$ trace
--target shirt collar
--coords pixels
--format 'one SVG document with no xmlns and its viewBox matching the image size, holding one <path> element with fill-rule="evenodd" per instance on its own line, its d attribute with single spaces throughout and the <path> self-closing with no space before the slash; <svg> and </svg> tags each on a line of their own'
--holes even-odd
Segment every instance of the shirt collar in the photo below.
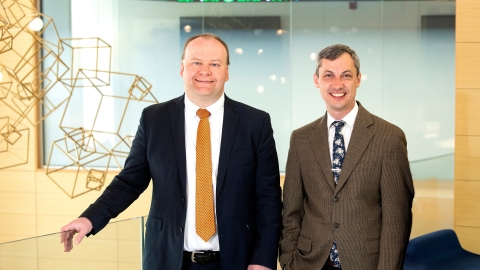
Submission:
<svg viewBox="0 0 480 270">
<path fill-rule="evenodd" d="M 185 95 L 185 105 L 186 119 L 192 119 L 196 117 L 196 113 L 197 111 L 200 107 L 195 104 L 189 99 L 187 95 Z M 212 116 L 222 108 L 224 107 L 225 96 L 223 93 L 221 96 L 216 102 L 205 108 L 209 111 Z"/>
<path fill-rule="evenodd" d="M 354 107 L 342 120 L 349 126 L 350 126 L 352 130 L 353 128 L 356 117 L 358 113 L 358 105 L 356 101 Z M 332 123 L 337 120 L 335 120 L 327 111 L 327 127 L 330 128 Z"/>
</svg>

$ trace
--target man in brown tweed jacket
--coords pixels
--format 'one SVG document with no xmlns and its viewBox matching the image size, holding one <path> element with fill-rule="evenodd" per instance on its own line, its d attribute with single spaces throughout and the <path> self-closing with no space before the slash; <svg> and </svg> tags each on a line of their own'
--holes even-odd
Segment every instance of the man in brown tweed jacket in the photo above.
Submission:
<svg viewBox="0 0 480 270">
<path fill-rule="evenodd" d="M 280 245 L 280 263 L 283 269 L 299 269 L 390 270 L 401 270 L 411 230 L 412 220 L 411 209 L 414 191 L 407 155 L 406 139 L 402 129 L 368 112 L 360 103 L 355 100 L 356 90 L 360 85 L 361 78 L 359 61 L 355 52 L 347 46 L 337 44 L 328 47 L 321 51 L 317 58 L 317 70 L 313 77 L 314 82 L 326 104 L 327 111 L 324 116 L 292 133 L 286 169 L 284 192 L 283 240 Z M 342 120 L 341 129 L 334 126 L 337 120 Z M 342 154 L 340 159 L 333 155 L 332 150 Z M 336 183 L 332 171 L 339 171 Z M 336 169 L 335 164 L 340 165 L 340 169 Z"/>
</svg>

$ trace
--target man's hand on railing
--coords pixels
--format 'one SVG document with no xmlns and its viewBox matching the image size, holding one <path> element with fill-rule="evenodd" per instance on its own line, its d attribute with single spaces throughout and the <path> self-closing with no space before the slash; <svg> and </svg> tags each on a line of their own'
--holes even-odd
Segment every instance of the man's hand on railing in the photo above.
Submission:
<svg viewBox="0 0 480 270">
<path fill-rule="evenodd" d="M 61 228 L 60 243 L 64 243 L 64 252 L 70 252 L 73 248 L 73 244 L 72 242 L 74 234 L 79 233 L 75 239 L 75 243 L 78 245 L 82 240 L 85 236 L 87 234 L 92 230 L 93 226 L 89 219 L 82 217 L 74 220 L 68 224 Z"/>
</svg>

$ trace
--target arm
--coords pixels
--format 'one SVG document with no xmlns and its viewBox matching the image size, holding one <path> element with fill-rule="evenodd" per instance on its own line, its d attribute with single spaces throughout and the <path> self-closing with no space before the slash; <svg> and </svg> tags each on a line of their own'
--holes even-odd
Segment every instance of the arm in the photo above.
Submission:
<svg viewBox="0 0 480 270">
<path fill-rule="evenodd" d="M 146 127 L 144 115 L 144 111 L 129 155 L 125 163 L 125 168 L 113 180 L 100 197 L 83 212 L 80 216 L 81 218 L 75 220 L 62 228 L 61 241 L 64 245 L 65 251 L 70 251 L 72 248 L 72 239 L 74 234 L 78 232 L 79 234 L 76 239 L 78 245 L 85 235 L 95 234 L 107 225 L 111 218 L 114 218 L 124 210 L 137 199 L 140 194 L 147 188 L 151 178 L 149 171 L 149 164 L 146 155 L 146 137 L 145 133 Z"/>
<path fill-rule="evenodd" d="M 410 235 L 412 223 L 412 214 L 411 210 L 414 193 L 414 189 L 408 160 L 406 139 L 403 132 L 400 130 L 391 141 L 387 150 L 382 165 L 381 193 L 382 201 L 382 227 L 380 243 L 380 249 L 378 269 L 403 269 L 403 263 L 405 256 L 406 249 Z"/>
<path fill-rule="evenodd" d="M 80 217 L 87 217 L 92 223 L 94 227 L 90 234 L 96 234 L 107 225 L 111 218 L 116 217 L 136 200 L 140 195 L 148 186 L 151 178 L 149 162 L 147 158 L 147 137 L 148 121 L 144 110 L 134 139 L 132 145 L 129 155 L 125 162 L 125 167 L 113 180 L 100 197 L 92 204 L 87 209 Z"/>
<path fill-rule="evenodd" d="M 295 143 L 295 132 L 293 132 L 290 141 L 290 145 L 286 168 L 286 174 L 283 192 L 283 204 L 284 208 L 283 217 L 283 224 L 282 239 L 280 245 L 280 265 L 283 267 L 290 265 L 293 259 L 293 254 L 297 246 L 297 243 L 301 227 L 301 223 L 304 215 L 303 203 L 304 197 L 304 191 L 302 176 L 299 161 L 297 155 Z"/>
<path fill-rule="evenodd" d="M 279 172 L 278 159 L 271 125 L 270 118 L 267 114 L 264 120 L 259 143 L 256 151 L 257 155 L 256 177 L 255 182 L 256 201 L 255 205 L 256 207 L 255 220 L 257 232 L 255 245 L 249 269 L 262 266 L 272 269 L 276 269 L 278 253 L 278 242 L 280 233 L 281 219 L 281 190 L 279 180 Z"/>
</svg>

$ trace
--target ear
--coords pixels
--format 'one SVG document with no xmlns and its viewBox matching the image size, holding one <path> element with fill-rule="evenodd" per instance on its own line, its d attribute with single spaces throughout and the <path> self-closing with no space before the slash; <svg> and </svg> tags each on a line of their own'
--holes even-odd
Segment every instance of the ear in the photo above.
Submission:
<svg viewBox="0 0 480 270">
<path fill-rule="evenodd" d="M 183 77 L 184 66 L 183 61 L 182 59 L 180 69 L 180 73 L 179 71 L 181 77 Z"/>
<path fill-rule="evenodd" d="M 318 88 L 319 88 L 319 78 L 315 72 L 313 75 L 313 79 L 312 77 L 315 86 Z"/>
<path fill-rule="evenodd" d="M 359 73 L 357 77 L 357 89 L 360 85 L 361 81 L 361 73 Z"/>
<path fill-rule="evenodd" d="M 226 74 L 225 82 L 229 80 L 229 70 L 227 65 Z"/>
</svg>

